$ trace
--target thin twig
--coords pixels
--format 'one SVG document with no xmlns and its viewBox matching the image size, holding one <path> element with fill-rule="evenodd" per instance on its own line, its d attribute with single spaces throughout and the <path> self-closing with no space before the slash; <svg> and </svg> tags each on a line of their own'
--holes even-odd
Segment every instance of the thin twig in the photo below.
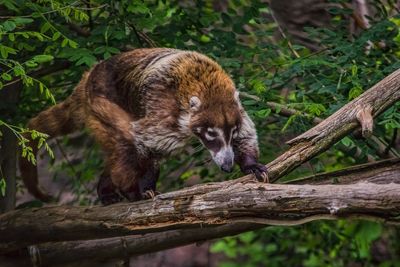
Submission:
<svg viewBox="0 0 400 267">
<path fill-rule="evenodd" d="M 279 31 L 283 38 L 287 41 L 288 45 L 289 48 L 296 58 L 300 58 L 300 56 L 297 52 L 293 47 L 293 46 L 290 41 L 287 37 L 280 25 L 278 21 L 272 11 L 271 12 L 271 16 L 276 24 Z"/>
</svg>

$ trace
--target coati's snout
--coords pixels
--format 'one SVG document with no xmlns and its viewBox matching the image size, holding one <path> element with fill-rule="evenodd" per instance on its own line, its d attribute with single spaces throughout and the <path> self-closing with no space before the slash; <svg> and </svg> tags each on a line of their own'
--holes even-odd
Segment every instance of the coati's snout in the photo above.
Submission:
<svg viewBox="0 0 400 267">
<path fill-rule="evenodd" d="M 228 173 L 232 171 L 234 164 L 234 154 L 233 150 L 231 146 L 228 147 L 224 147 L 220 149 L 216 154 L 212 151 L 210 151 L 213 159 L 216 164 L 224 171 Z"/>
</svg>

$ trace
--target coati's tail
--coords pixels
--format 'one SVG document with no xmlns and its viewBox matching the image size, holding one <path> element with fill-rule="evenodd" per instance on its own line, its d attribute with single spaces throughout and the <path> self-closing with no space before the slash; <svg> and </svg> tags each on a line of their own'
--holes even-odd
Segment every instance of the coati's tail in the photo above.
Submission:
<svg viewBox="0 0 400 267">
<path fill-rule="evenodd" d="M 35 130 L 50 135 L 48 139 L 67 134 L 79 129 L 83 127 L 82 118 L 84 116 L 82 108 L 80 108 L 83 101 L 82 99 L 77 99 L 83 95 L 83 87 L 78 85 L 78 86 L 72 95 L 64 101 L 49 108 L 43 111 L 29 121 L 27 128 L 31 130 Z M 33 196 L 42 201 L 47 202 L 53 198 L 39 187 L 38 180 L 38 175 L 37 166 L 34 165 L 25 158 L 20 155 L 19 162 L 19 167 L 23 181 L 28 190 Z M 36 159 L 38 140 L 32 140 L 30 133 L 23 136 L 29 140 L 29 146 L 31 147 Z"/>
</svg>

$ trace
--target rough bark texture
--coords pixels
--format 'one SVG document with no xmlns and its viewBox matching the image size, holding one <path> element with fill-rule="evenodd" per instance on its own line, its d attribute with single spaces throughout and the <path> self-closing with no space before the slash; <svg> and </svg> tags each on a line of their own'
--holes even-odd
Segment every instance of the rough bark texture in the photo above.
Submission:
<svg viewBox="0 0 400 267">
<path fill-rule="evenodd" d="M 160 195 L 153 200 L 130 203 L 118 204 L 106 207 L 50 207 L 19 210 L 0 216 L 0 250 L 4 252 L 9 249 L 42 242 L 87 239 L 99 238 L 132 234 L 143 234 L 178 229 L 194 229 L 203 228 L 238 222 L 248 222 L 272 225 L 293 225 L 319 219 L 331 219 L 351 217 L 380 219 L 386 222 L 400 223 L 400 184 L 381 184 L 372 186 L 368 183 L 364 183 L 344 185 L 286 185 L 255 183 L 227 183 L 221 187 L 219 183 L 194 186 L 186 189 Z"/>
<path fill-rule="evenodd" d="M 385 160 L 377 162 L 360 165 L 333 172 L 319 174 L 295 180 L 290 181 L 290 183 L 295 184 L 312 184 L 316 185 L 329 184 L 353 184 L 361 181 L 366 182 L 378 184 L 388 184 L 393 183 L 400 184 L 400 158 L 392 158 L 394 159 Z"/>
<path fill-rule="evenodd" d="M 39 266 L 53 266 L 56 264 L 73 262 L 91 259 L 96 259 L 97 261 L 115 259 L 122 259 L 133 256 L 141 255 L 152 252 L 155 252 L 180 246 L 197 242 L 201 242 L 215 238 L 219 238 L 265 227 L 266 225 L 249 223 L 237 223 L 235 224 L 227 224 L 212 228 L 203 228 L 193 229 L 173 230 L 160 233 L 147 234 L 143 236 L 139 235 L 128 236 L 96 240 L 53 243 L 48 243 L 34 247 L 29 254 L 26 252 L 19 257 L 20 259 L 33 260 Z"/>
</svg>

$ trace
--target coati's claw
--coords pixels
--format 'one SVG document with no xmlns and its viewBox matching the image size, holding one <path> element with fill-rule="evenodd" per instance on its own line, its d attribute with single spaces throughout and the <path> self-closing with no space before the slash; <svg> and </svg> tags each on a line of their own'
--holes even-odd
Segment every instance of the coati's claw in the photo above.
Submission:
<svg viewBox="0 0 400 267">
<path fill-rule="evenodd" d="M 147 190 L 143 193 L 142 194 L 142 199 L 154 199 L 155 196 L 160 194 L 160 192 L 152 190 Z"/>
<path fill-rule="evenodd" d="M 247 166 L 243 170 L 244 173 L 249 174 L 254 174 L 254 175 L 258 181 L 269 183 L 269 178 L 267 168 L 262 164 L 258 163 L 254 163 L 254 164 Z"/>
<path fill-rule="evenodd" d="M 268 172 L 264 172 L 262 173 L 261 174 L 262 179 L 263 177 L 263 182 L 265 183 L 269 183 L 269 177 Z"/>
</svg>

